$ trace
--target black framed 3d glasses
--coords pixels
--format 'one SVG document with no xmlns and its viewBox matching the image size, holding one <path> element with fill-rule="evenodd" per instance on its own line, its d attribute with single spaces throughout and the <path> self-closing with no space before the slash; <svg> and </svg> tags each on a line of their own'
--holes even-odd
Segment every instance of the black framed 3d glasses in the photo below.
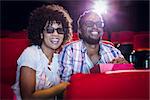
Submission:
<svg viewBox="0 0 150 100">
<path fill-rule="evenodd" d="M 84 22 L 84 26 L 85 25 L 88 27 L 94 27 L 95 24 L 97 26 L 95 27 L 102 28 L 104 27 L 104 23 L 100 21 L 96 22 L 91 21 L 88 21 Z"/>
<path fill-rule="evenodd" d="M 54 33 L 55 29 L 56 30 L 58 34 L 65 34 L 66 30 L 65 28 L 58 28 L 56 29 L 52 27 L 49 27 L 45 29 L 46 33 L 50 34 Z"/>
</svg>

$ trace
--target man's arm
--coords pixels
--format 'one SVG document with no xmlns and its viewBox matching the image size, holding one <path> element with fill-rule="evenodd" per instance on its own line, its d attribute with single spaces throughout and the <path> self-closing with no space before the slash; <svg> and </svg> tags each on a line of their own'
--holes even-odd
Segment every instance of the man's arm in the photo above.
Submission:
<svg viewBox="0 0 150 100">
<path fill-rule="evenodd" d="M 73 67 L 72 58 L 72 50 L 68 47 L 64 47 L 60 54 L 59 60 L 60 66 L 60 71 L 59 69 L 60 73 L 61 79 L 63 81 L 69 81 L 72 74 Z"/>
<path fill-rule="evenodd" d="M 123 55 L 122 55 L 120 50 L 116 48 L 113 48 L 112 52 L 113 51 L 112 53 L 116 53 L 115 54 L 114 58 L 108 63 L 119 64 L 128 64 L 129 62 L 125 59 Z"/>
<path fill-rule="evenodd" d="M 118 64 L 128 64 L 129 63 L 126 59 L 119 57 L 114 59 L 109 63 Z"/>
</svg>

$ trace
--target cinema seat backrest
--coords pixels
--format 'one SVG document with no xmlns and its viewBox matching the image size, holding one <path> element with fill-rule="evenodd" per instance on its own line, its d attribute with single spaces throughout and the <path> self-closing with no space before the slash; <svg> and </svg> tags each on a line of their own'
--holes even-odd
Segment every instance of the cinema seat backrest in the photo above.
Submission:
<svg viewBox="0 0 150 100">
<path fill-rule="evenodd" d="M 10 84 L 14 83 L 15 79 L 15 75 L 17 66 L 17 60 L 20 55 L 25 48 L 26 48 L 28 44 L 28 40 L 26 39 L 21 39 L 5 38 L 0 38 L 0 42 L 1 50 L 0 48 L 1 55 L 0 59 L 1 63 L 0 67 L 1 71 L 1 82 L 5 83 Z"/>
<path fill-rule="evenodd" d="M 119 42 L 120 35 L 119 32 L 112 32 L 111 35 L 111 42 L 115 43 L 113 44 L 118 44 Z"/>
<path fill-rule="evenodd" d="M 109 40 L 109 36 L 108 32 L 104 32 L 102 38 L 104 40 Z"/>
<path fill-rule="evenodd" d="M 137 34 L 135 32 L 131 31 L 120 31 L 119 34 L 120 38 L 119 36 L 119 43 L 122 44 L 133 44 L 134 35 Z"/>
<path fill-rule="evenodd" d="M 134 45 L 134 50 L 139 51 L 146 50 L 150 50 L 149 44 L 150 36 L 149 34 L 138 34 L 134 36 L 134 43 L 133 41 Z"/>
<path fill-rule="evenodd" d="M 0 37 L 3 38 L 9 38 L 22 39 L 27 39 L 28 37 L 27 30 L 17 31 L 1 30 L 0 33 L 1 31 Z"/>
<path fill-rule="evenodd" d="M 148 32 L 147 31 L 147 35 L 146 33 L 144 34 L 138 34 L 134 36 L 134 43 L 133 41 L 134 45 L 134 52 L 135 50 L 134 55 L 135 61 L 134 59 L 135 67 L 138 69 L 149 69 L 150 65 L 150 43 L 149 45 L 150 41 L 149 43 L 150 39 L 150 36 Z"/>
<path fill-rule="evenodd" d="M 108 72 L 104 74 L 76 74 L 71 77 L 71 83 L 67 89 L 65 97 L 65 100 L 132 100 L 149 100 L 149 78 L 150 70 L 124 70 L 120 71 Z"/>
<path fill-rule="evenodd" d="M 12 99 L 16 100 L 14 98 L 14 94 L 12 89 L 11 88 L 12 84 L 14 84 L 16 76 L 17 64 L 17 60 L 20 55 L 27 46 L 28 44 L 28 40 L 26 39 L 10 38 L 6 38 L 7 37 L 3 38 L 0 38 L 0 62 L 1 60 L 0 65 L 0 87 L 1 85 L 0 98 L 2 100 L 14 100 Z"/>
</svg>

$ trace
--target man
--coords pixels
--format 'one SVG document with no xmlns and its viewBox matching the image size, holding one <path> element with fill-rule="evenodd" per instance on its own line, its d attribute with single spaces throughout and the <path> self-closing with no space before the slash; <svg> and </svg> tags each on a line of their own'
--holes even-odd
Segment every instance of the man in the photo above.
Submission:
<svg viewBox="0 0 150 100">
<path fill-rule="evenodd" d="M 60 60 L 59 58 L 60 63 L 61 71 L 60 69 L 61 75 L 61 77 L 63 81 L 69 81 L 72 74 L 79 73 L 90 73 L 90 70 L 94 65 L 102 63 L 104 64 L 109 63 L 128 63 L 124 58 L 120 51 L 114 47 L 110 45 L 107 44 L 103 44 L 101 41 L 103 33 L 104 23 L 102 16 L 98 15 L 96 12 L 92 11 L 86 11 L 79 17 L 78 22 L 78 31 L 80 40 L 78 41 L 73 42 L 65 46 L 60 54 Z"/>
</svg>

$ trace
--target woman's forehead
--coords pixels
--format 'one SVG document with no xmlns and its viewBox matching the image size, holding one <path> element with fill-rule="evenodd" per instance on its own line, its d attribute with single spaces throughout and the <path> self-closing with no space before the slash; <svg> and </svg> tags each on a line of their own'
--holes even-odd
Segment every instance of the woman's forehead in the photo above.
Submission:
<svg viewBox="0 0 150 100">
<path fill-rule="evenodd" d="M 58 24 L 58 25 L 63 23 L 60 21 L 53 20 L 55 21 L 53 21 L 50 20 L 46 22 L 51 25 L 54 24 Z"/>
<path fill-rule="evenodd" d="M 45 27 L 46 28 L 51 27 L 49 26 L 54 27 L 62 27 L 62 25 L 61 21 L 47 21 Z"/>
</svg>

